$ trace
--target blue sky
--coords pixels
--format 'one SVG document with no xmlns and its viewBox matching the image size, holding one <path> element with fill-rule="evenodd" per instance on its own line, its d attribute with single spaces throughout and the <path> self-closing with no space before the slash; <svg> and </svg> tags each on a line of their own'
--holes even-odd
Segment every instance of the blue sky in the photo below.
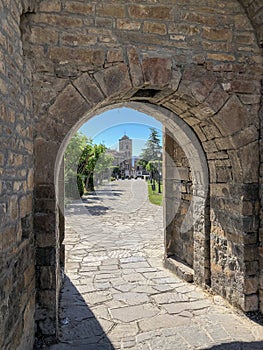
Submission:
<svg viewBox="0 0 263 350">
<path fill-rule="evenodd" d="M 118 140 L 125 134 L 133 140 L 133 156 L 136 156 L 140 154 L 142 149 L 150 134 L 150 127 L 156 128 L 159 133 L 160 139 L 162 142 L 162 124 L 154 118 L 130 108 L 119 108 L 110 110 L 94 117 L 84 124 L 82 126 L 79 130 L 88 137 L 92 138 L 95 143 L 103 143 L 107 147 L 118 150 Z"/>
</svg>

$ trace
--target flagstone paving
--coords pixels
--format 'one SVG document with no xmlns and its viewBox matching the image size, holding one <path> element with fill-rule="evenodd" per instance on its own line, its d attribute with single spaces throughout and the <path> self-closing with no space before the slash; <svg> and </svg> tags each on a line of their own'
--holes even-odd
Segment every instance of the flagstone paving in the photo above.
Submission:
<svg viewBox="0 0 263 350">
<path fill-rule="evenodd" d="M 163 238 L 162 208 L 149 203 L 147 197 L 147 186 L 143 180 L 126 180 L 115 182 L 98 190 L 94 195 L 87 196 L 84 200 L 72 203 L 66 210 L 66 262 L 65 271 L 66 275 L 61 295 L 60 318 L 60 334 L 59 343 L 48 347 L 53 350 L 76 349 L 81 350 L 112 349 L 161 350 L 212 349 L 216 350 L 235 349 L 263 349 L 263 327 L 252 321 L 230 306 L 219 297 L 210 295 L 193 284 L 187 284 L 162 266 Z"/>
</svg>

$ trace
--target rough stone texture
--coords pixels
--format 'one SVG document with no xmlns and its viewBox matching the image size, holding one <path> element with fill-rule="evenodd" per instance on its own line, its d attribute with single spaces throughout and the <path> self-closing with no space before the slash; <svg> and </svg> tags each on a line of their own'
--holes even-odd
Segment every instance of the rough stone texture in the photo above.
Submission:
<svg viewBox="0 0 263 350">
<path fill-rule="evenodd" d="M 169 208 L 177 208 L 177 211 L 172 211 L 166 210 L 167 221 L 168 225 L 166 229 L 166 252 L 167 256 L 181 259 L 186 264 L 193 268 L 194 254 L 194 247 L 193 226 L 185 232 L 183 229 L 183 224 L 191 202 L 192 201 L 193 187 L 192 180 L 190 176 L 190 169 L 189 162 L 184 152 L 167 132 L 165 134 L 165 152 L 168 158 L 166 167 L 165 190 L 165 196 L 169 204 Z"/>
<path fill-rule="evenodd" d="M 0 136 L 1 140 L 0 155 L 0 284 L 0 349 L 31 349 L 34 341 L 35 282 L 35 267 L 33 221 L 32 209 L 33 197 L 33 182 L 34 170 L 33 157 L 32 92 L 30 88 L 31 80 L 31 67 L 26 65 L 20 38 L 20 30 L 23 25 L 21 17 L 22 12 L 27 12 L 30 7 L 33 11 L 33 1 L 12 1 L 12 7 L 8 6 L 9 1 L 2 1 L 0 5 L 0 110 Z"/>
<path fill-rule="evenodd" d="M 143 106 L 148 102 L 177 114 L 185 124 L 179 123 L 174 116 L 157 116 L 174 135 L 188 125 L 198 137 L 199 143 L 192 146 L 192 138 L 179 145 L 189 160 L 193 185 L 193 198 L 200 198 L 193 216 L 200 216 L 194 228 L 194 250 L 202 252 L 197 260 L 194 253 L 195 281 L 201 284 L 211 279 L 211 288 L 244 310 L 263 309 L 262 248 L 263 235 L 262 216 L 262 137 L 261 81 L 262 77 L 262 3 L 256 0 L 200 1 L 145 0 L 143 4 L 133 1 L 101 1 L 89 3 L 77 1 L 33 1 L 3 0 L 0 5 L 0 109 L 1 113 L 0 124 L 1 145 L 0 156 L 0 223 L 1 237 L 0 284 L 3 290 L 0 294 L 0 346 L 7 349 L 31 347 L 33 341 L 34 287 L 34 271 L 27 267 L 35 265 L 34 251 L 37 252 L 36 278 L 37 288 L 36 331 L 49 336 L 56 334 L 61 241 L 59 223 L 61 218 L 56 200 L 56 182 L 59 172 L 58 168 L 66 142 L 82 121 L 93 116 L 103 108 L 111 108 L 117 103 L 129 103 L 136 101 Z M 210 185 L 207 200 L 202 192 L 202 174 L 194 155 L 203 149 L 208 164 Z M 52 296 L 47 306 L 47 295 Z M 34 201 L 34 227 L 32 207 Z M 168 198 L 165 209 L 169 210 Z"/>
</svg>

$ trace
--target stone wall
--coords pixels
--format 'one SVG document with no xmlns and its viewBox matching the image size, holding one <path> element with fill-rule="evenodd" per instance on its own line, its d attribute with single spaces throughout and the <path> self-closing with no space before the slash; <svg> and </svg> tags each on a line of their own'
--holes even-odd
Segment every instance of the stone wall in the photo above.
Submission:
<svg viewBox="0 0 263 350">
<path fill-rule="evenodd" d="M 167 210 L 166 213 L 167 218 L 166 221 L 168 225 L 166 228 L 166 255 L 171 258 L 178 259 L 193 268 L 194 256 L 194 245 L 193 228 L 192 224 L 188 230 L 183 230 L 183 224 L 189 209 L 193 195 L 193 186 L 191 176 L 191 170 L 188 159 L 183 151 L 175 141 L 173 137 L 166 130 L 165 135 L 165 143 L 164 141 L 166 155 L 168 159 L 166 164 L 165 193 L 166 200 L 170 201 L 169 207 L 173 207 L 174 211 Z M 192 221 L 192 216 L 188 219 Z"/>
<path fill-rule="evenodd" d="M 34 174 L 33 153 L 33 140 L 31 78 L 31 68 L 24 59 L 21 38 L 21 23 L 20 19 L 23 12 L 34 10 L 31 1 L 7 1 L 3 0 L 0 4 L 0 133 L 1 142 L 0 153 L 0 289 L 0 348 L 5 350 L 22 349 L 31 349 L 34 341 L 35 282 L 34 278 L 35 270 L 33 223 L 32 207 L 33 197 L 33 178 Z"/>
</svg>

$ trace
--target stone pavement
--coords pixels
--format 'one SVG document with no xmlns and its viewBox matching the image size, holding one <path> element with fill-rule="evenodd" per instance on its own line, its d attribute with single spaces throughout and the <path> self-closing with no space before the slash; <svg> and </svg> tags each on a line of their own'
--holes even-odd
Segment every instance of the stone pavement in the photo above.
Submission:
<svg viewBox="0 0 263 350">
<path fill-rule="evenodd" d="M 161 350 L 212 349 L 216 350 L 235 349 L 263 349 L 263 327 L 253 322 L 234 309 L 217 296 L 212 297 L 193 284 L 189 284 L 181 280 L 162 266 L 163 240 L 162 208 L 148 203 L 146 183 L 142 180 L 120 180 L 98 190 L 94 195 L 90 195 L 82 201 L 76 201 L 67 208 L 66 217 L 66 276 L 61 295 L 60 320 L 60 343 L 49 347 L 50 350 L 76 349 L 81 350 L 112 349 Z"/>
</svg>

